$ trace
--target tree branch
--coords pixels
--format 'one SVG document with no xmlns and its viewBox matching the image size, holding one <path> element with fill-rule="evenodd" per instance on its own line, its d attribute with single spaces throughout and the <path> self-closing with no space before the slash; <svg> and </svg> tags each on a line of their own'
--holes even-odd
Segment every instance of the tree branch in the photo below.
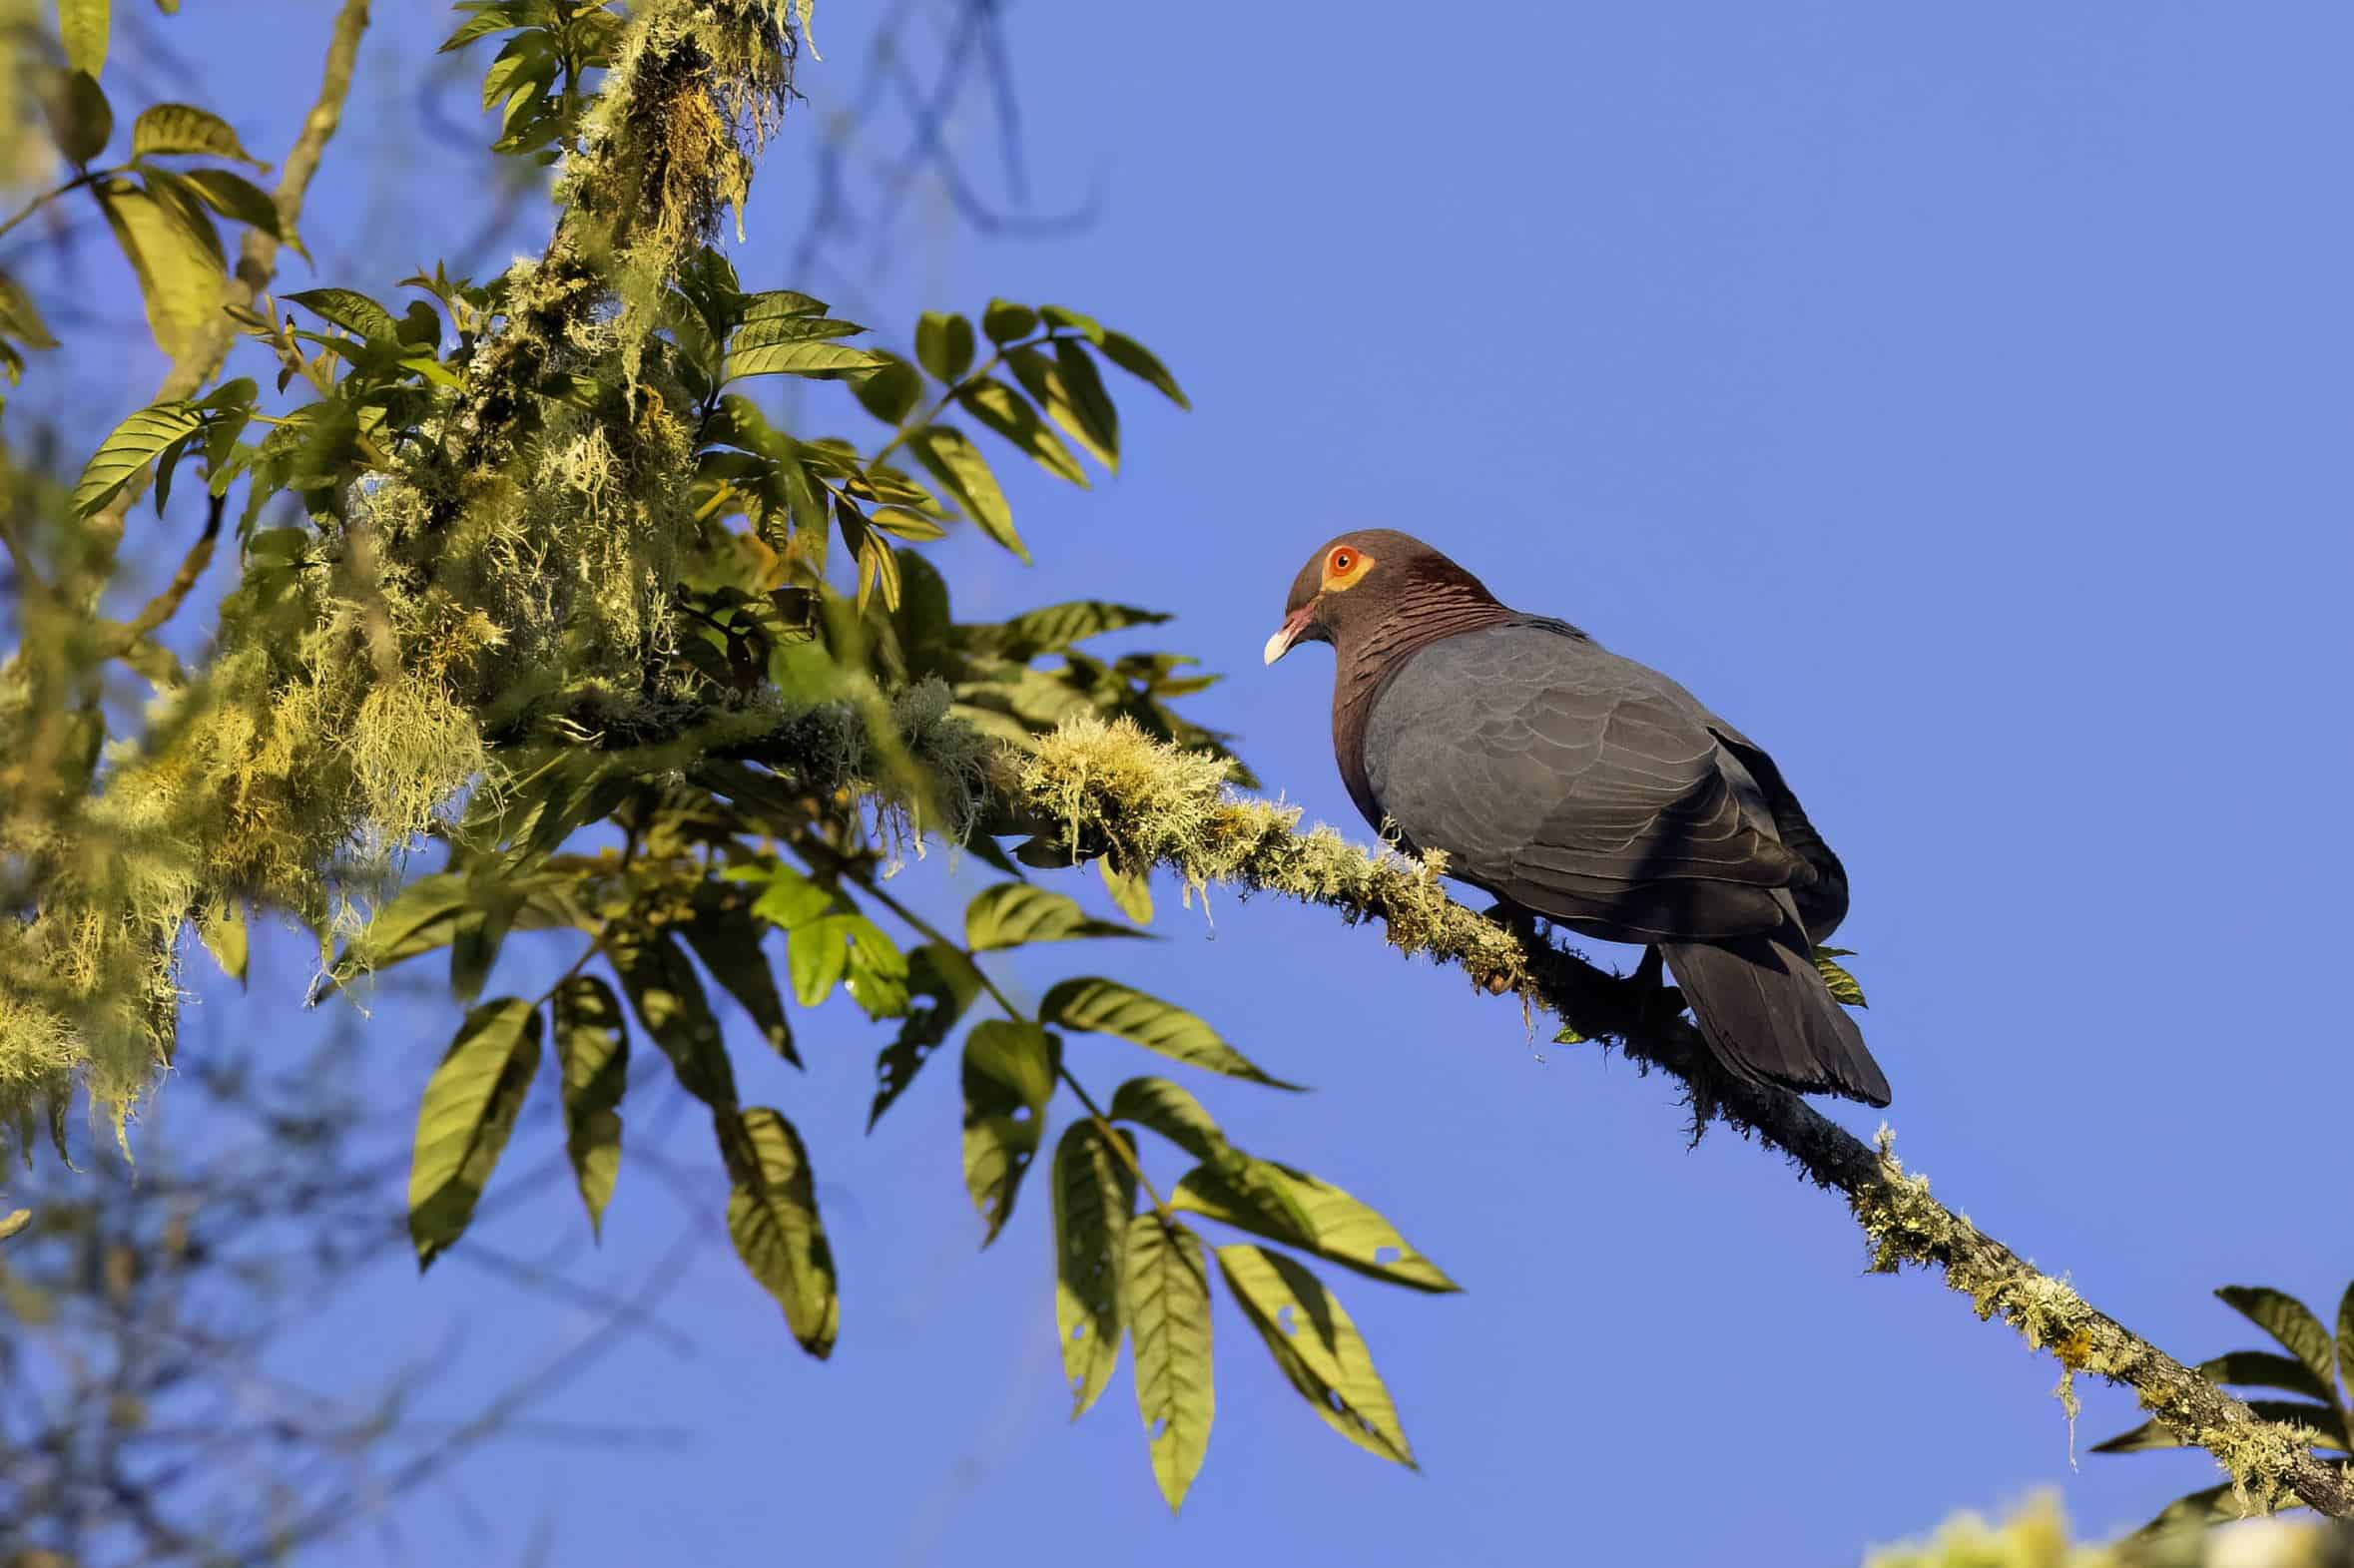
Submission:
<svg viewBox="0 0 2354 1568">
<path fill-rule="evenodd" d="M 285 233 L 294 234 L 309 182 L 317 171 L 325 146 L 337 129 L 352 80 L 357 51 L 369 19 L 369 0 L 344 0 L 331 32 L 319 93 L 288 155 L 274 197 Z M 223 308 L 173 363 L 152 400 L 158 402 L 190 397 L 221 371 L 238 330 L 227 309 L 249 308 L 271 283 L 282 242 L 259 229 L 248 228 L 236 267 L 223 289 Z M 151 481 L 145 469 L 87 522 L 98 564 L 84 591 L 92 603 L 104 584 L 129 513 Z"/>
<path fill-rule="evenodd" d="M 1047 845 L 1083 858 L 1109 851 L 1125 866 L 1165 866 L 1196 892 L 1215 884 L 1279 894 L 1336 909 L 1351 923 L 1379 917 L 1393 946 L 1464 969 L 1474 984 L 1557 1014 L 1587 1038 L 1615 1042 L 1637 1062 L 1666 1070 L 1687 1085 L 1699 1124 L 1712 1117 L 1781 1151 L 1815 1185 L 1844 1194 L 1869 1243 L 1873 1270 L 1892 1273 L 1907 1263 L 1937 1268 L 1983 1319 L 1998 1315 L 2063 1366 L 2060 1393 L 2073 1412 L 2072 1377 L 2082 1370 L 2130 1388 L 2149 1414 L 2213 1455 L 2254 1510 L 2297 1499 L 2334 1518 L 2354 1517 L 2354 1486 L 2345 1470 L 2316 1458 L 2289 1428 L 2260 1419 L 2243 1401 L 2125 1327 L 1931 1196 L 1928 1181 L 1899 1164 L 1886 1128 L 1870 1147 L 1787 1091 L 1732 1080 L 1719 1072 L 1691 1024 L 1646 1014 L 1635 989 L 1569 953 L 1521 938 L 1502 924 L 1452 901 L 1439 882 L 1443 861 L 1414 861 L 1357 847 L 1326 826 L 1300 832 L 1298 810 L 1230 794 L 1218 760 L 1157 744 L 1130 726 L 1084 722 L 1047 736 L 1002 784 L 1011 806 L 1027 814 Z"/>
</svg>

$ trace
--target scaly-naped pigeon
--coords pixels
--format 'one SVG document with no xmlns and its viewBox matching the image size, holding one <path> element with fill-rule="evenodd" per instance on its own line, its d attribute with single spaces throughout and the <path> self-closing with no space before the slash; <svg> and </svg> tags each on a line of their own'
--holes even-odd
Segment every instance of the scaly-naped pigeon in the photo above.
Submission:
<svg viewBox="0 0 2354 1568">
<path fill-rule="evenodd" d="M 1391 530 L 1346 533 L 1320 549 L 1293 582 L 1283 623 L 1264 649 L 1271 665 L 1299 641 L 1327 641 L 1336 651 L 1333 720 L 1337 762 L 1351 797 L 1376 829 L 1394 828 L 1408 849 L 1444 851 L 1448 873 L 1494 895 L 1508 910 L 1534 914 L 1599 940 L 1656 945 L 1719 1062 L 1739 1077 L 1886 1106 L 1890 1086 L 1811 958 L 1848 910 L 1847 876 L 1768 755 L 1662 674 L 1608 652 L 1568 622 L 1507 609 L 1471 574 L 1419 540 Z"/>
</svg>

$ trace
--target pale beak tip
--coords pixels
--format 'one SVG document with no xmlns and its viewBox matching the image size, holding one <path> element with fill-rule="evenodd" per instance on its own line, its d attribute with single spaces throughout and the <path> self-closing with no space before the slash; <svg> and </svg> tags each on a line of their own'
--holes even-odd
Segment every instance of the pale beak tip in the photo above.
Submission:
<svg viewBox="0 0 2354 1568">
<path fill-rule="evenodd" d="M 1268 639 L 1264 647 L 1263 654 L 1264 665 L 1271 666 L 1280 660 L 1288 651 L 1293 639 L 1292 629 L 1288 626 L 1279 630 Z"/>
</svg>

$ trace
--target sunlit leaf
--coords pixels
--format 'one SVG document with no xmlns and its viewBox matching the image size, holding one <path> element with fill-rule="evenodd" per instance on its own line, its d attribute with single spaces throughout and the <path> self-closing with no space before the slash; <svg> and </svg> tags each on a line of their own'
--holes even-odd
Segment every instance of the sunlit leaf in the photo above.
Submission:
<svg viewBox="0 0 2354 1568">
<path fill-rule="evenodd" d="M 225 157 L 260 168 L 264 166 L 244 149 L 235 129 L 224 119 L 202 108 L 178 103 L 163 103 L 143 111 L 134 121 L 131 149 L 134 156 L 201 155 Z"/>
<path fill-rule="evenodd" d="M 1066 1386 L 1074 1397 L 1073 1420 L 1095 1402 L 1116 1367 L 1123 1327 L 1120 1307 L 1126 1232 L 1136 1199 L 1132 1142 L 1123 1157 L 1092 1118 L 1072 1123 L 1058 1142 L 1052 1167 L 1057 1326 Z"/>
<path fill-rule="evenodd" d="M 826 340 L 804 340 L 783 342 L 729 353 L 722 366 L 723 381 L 768 374 L 814 375 L 828 372 L 873 370 L 889 363 L 888 357 L 877 350 L 852 347 Z"/>
<path fill-rule="evenodd" d="M 1843 949 L 1815 949 L 1813 961 L 1835 1000 L 1844 1005 L 1861 1008 L 1868 1006 L 1862 988 L 1850 971 L 1836 961 L 1836 957 L 1849 955 Z"/>
<path fill-rule="evenodd" d="M 207 205 L 223 216 L 248 225 L 278 239 L 288 239 L 276 201 L 270 195 L 242 177 L 228 171 L 209 169 L 191 170 L 183 177 L 201 196 Z"/>
<path fill-rule="evenodd" d="M 1149 924 L 1154 912 L 1149 876 L 1144 871 L 1132 871 L 1116 864 L 1114 856 L 1108 854 L 1098 858 L 1096 864 L 1099 876 L 1113 900 L 1128 918 L 1140 925 Z"/>
<path fill-rule="evenodd" d="M 992 885 L 970 900 L 965 913 L 966 946 L 977 952 L 1034 943 L 1089 937 L 1141 937 L 1148 934 L 1123 925 L 1089 917 L 1072 898 L 1029 883 L 1012 881 Z"/>
<path fill-rule="evenodd" d="M 75 70 L 94 78 L 99 76 L 108 57 L 111 26 L 111 0 L 58 0 L 59 33 L 69 62 Z"/>
<path fill-rule="evenodd" d="M 249 937 L 245 904 L 237 899 L 217 896 L 208 900 L 200 910 L 196 922 L 201 941 L 227 976 L 237 981 L 242 989 L 247 985 L 250 957 Z"/>
<path fill-rule="evenodd" d="M 943 943 L 926 943 L 907 953 L 909 971 L 906 982 L 910 996 L 927 998 L 930 1005 L 911 1008 L 893 1042 L 879 1054 L 877 1066 L 878 1087 L 871 1109 L 869 1128 L 905 1092 L 922 1066 L 944 1040 L 980 989 L 980 976 L 961 950 Z"/>
<path fill-rule="evenodd" d="M 1212 1330 L 1207 1271 L 1198 1237 L 1148 1211 L 1127 1226 L 1124 1304 L 1132 1343 L 1139 1408 L 1147 1431 L 1155 1480 L 1173 1512 L 1177 1510 L 1201 1467 L 1216 1408 L 1212 1378 Z"/>
<path fill-rule="evenodd" d="M 630 1042 L 620 1004 L 604 981 L 594 975 L 576 975 L 557 986 L 553 1000 L 554 1039 L 560 1076 L 567 1154 L 594 1231 L 601 1233 L 601 1217 L 615 1189 L 624 1127 L 619 1112 L 626 1083 Z"/>
<path fill-rule="evenodd" d="M 1113 1035 L 1191 1066 L 1276 1087 L 1294 1089 L 1301 1087 L 1269 1076 L 1237 1051 L 1196 1015 L 1109 978 L 1069 978 L 1051 987 L 1040 1003 L 1040 1022 L 1072 1030 Z"/>
<path fill-rule="evenodd" d="M 1037 312 L 1030 307 L 999 298 L 992 299 L 982 315 L 982 329 L 994 343 L 1003 344 L 1033 332 L 1039 322 Z"/>
<path fill-rule="evenodd" d="M 1042 1140 L 1045 1107 L 1054 1089 L 1060 1042 L 1044 1029 L 1025 1021 L 992 1018 L 974 1026 L 966 1037 L 963 1052 L 963 1162 L 966 1187 L 986 1226 L 983 1246 L 993 1241 L 1011 1216 L 1019 1185 Z"/>
<path fill-rule="evenodd" d="M 782 1307 L 792 1332 L 805 1349 L 821 1360 L 831 1354 L 840 1316 L 833 1256 L 819 1215 L 808 1152 L 794 1126 L 774 1109 L 755 1107 L 743 1111 L 721 1135 L 732 1179 L 727 1228 L 744 1265 Z"/>
<path fill-rule="evenodd" d="M 1088 485 L 1086 474 L 1071 452 L 1038 415 L 1030 403 L 1010 386 L 990 378 L 960 388 L 956 400 L 975 418 L 1037 462 L 1047 472 L 1084 488 Z"/>
<path fill-rule="evenodd" d="M 507 997 L 471 1010 L 425 1088 L 416 1129 L 408 1194 L 408 1229 L 422 1270 L 461 1236 L 514 1124 L 540 1056 L 541 1020 L 534 1003 Z"/>
<path fill-rule="evenodd" d="M 1255 1160 L 1253 1175 L 1283 1190 L 1309 1223 L 1307 1233 L 1279 1207 L 1253 1198 L 1208 1164 L 1183 1177 L 1169 1199 L 1173 1208 L 1194 1212 L 1311 1253 L 1380 1280 L 1429 1292 L 1453 1292 L 1461 1289 L 1417 1251 L 1381 1215 L 1346 1192 L 1292 1168 Z"/>
<path fill-rule="evenodd" d="M 162 450 L 201 428 L 204 416 L 185 400 L 156 404 L 131 415 L 113 430 L 92 455 L 74 489 L 71 504 L 78 515 L 88 516 L 101 509 Z"/>
<path fill-rule="evenodd" d="M 1027 563 L 1031 557 L 1013 527 L 1010 510 L 985 459 L 961 431 L 950 425 L 930 424 L 909 435 L 907 445 L 958 508 L 996 542 Z"/>
<path fill-rule="evenodd" d="M 398 323 L 387 309 L 365 294 L 347 288 L 323 287 L 291 292 L 281 296 L 286 300 L 302 306 L 324 319 L 353 332 L 365 339 L 390 343 L 398 341 Z"/>
<path fill-rule="evenodd" d="M 1352 1318 L 1316 1276 L 1294 1259 L 1255 1245 L 1239 1244 L 1217 1248 L 1217 1258 L 1228 1284 L 1286 1377 L 1321 1418 L 1350 1441 L 1384 1458 L 1413 1467 L 1415 1463 L 1392 1399 Z"/>
<path fill-rule="evenodd" d="M 1170 1081 L 1155 1077 L 1139 1077 L 1120 1084 L 1107 1111 L 1112 1120 L 1129 1122 L 1155 1132 L 1198 1159 L 1215 1164 L 1236 1157 L 1220 1128 L 1192 1094 Z"/>
<path fill-rule="evenodd" d="M 1019 384 L 1062 432 L 1102 464 L 1115 472 L 1118 465 L 1117 417 L 1094 368 L 1077 341 L 1058 340 L 1054 356 L 1035 348 L 1018 348 L 1008 353 L 1007 362 Z M 1074 362 L 1081 367 L 1075 379 L 1069 365 Z"/>
</svg>

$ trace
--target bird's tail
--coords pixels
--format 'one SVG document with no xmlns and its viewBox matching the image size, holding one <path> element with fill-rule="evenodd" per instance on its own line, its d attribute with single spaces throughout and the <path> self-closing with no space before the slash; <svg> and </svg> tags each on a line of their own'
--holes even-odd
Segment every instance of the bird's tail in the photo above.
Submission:
<svg viewBox="0 0 2354 1568">
<path fill-rule="evenodd" d="M 1890 1103 L 1890 1087 L 1847 1009 L 1834 1000 L 1793 921 L 1783 932 L 1700 943 L 1662 943 L 1662 953 L 1711 1048 L 1722 1065 L 1740 1078 L 1770 1082 L 1801 1092 L 1828 1092 L 1880 1107 Z"/>
</svg>

